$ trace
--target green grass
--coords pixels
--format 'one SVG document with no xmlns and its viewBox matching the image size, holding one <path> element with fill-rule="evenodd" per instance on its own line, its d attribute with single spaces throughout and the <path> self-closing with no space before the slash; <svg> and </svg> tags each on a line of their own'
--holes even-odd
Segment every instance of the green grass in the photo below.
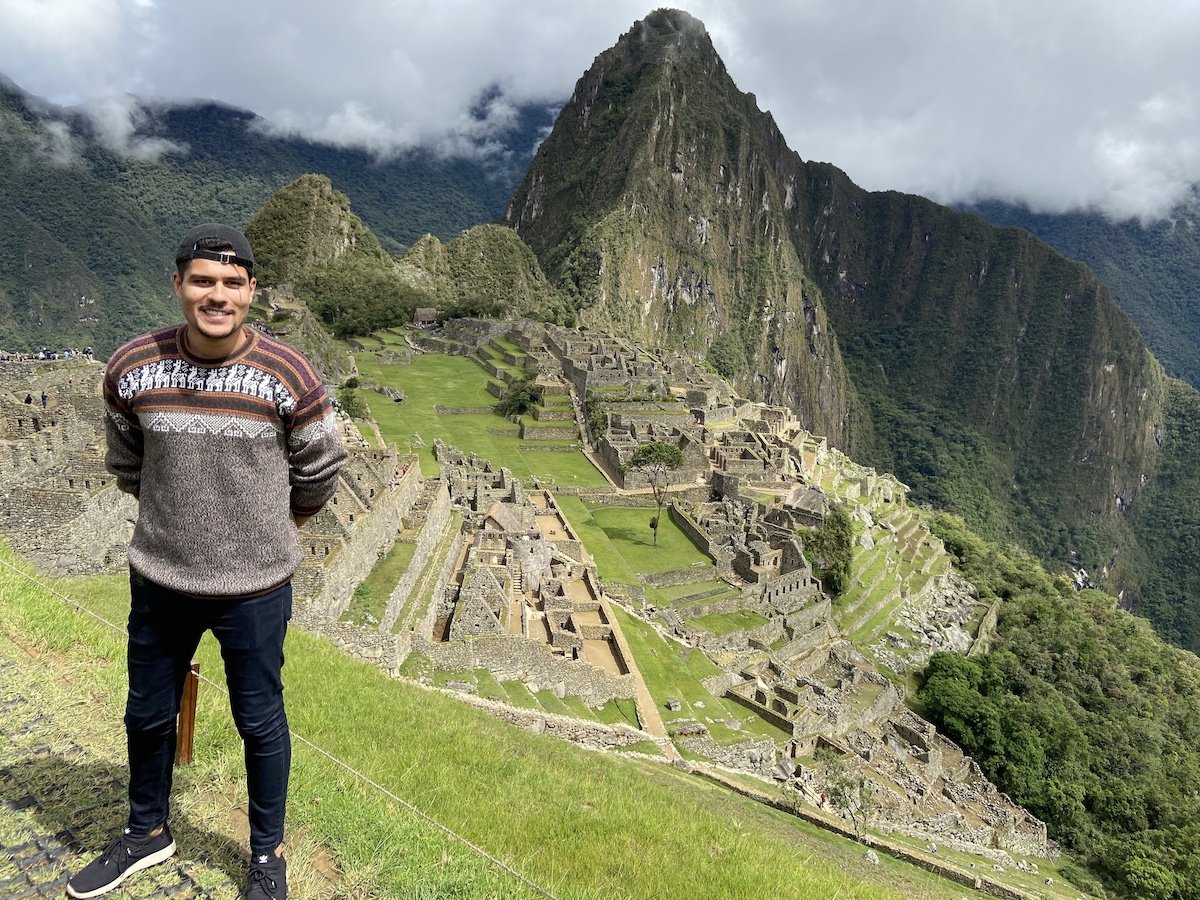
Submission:
<svg viewBox="0 0 1200 900">
<path fill-rule="evenodd" d="M 705 593 L 712 590 L 731 591 L 737 591 L 731 585 L 723 581 L 714 579 L 693 583 L 665 586 L 658 589 L 660 596 L 666 601 L 675 601 L 693 595 Z M 713 594 L 713 599 L 720 595 Z"/>
<path fill-rule="evenodd" d="M 763 720 L 735 702 L 712 694 L 703 687 L 702 679 L 722 672 L 700 649 L 684 646 L 662 638 L 645 622 L 617 606 L 615 610 L 620 625 L 638 663 L 639 669 L 666 725 L 694 720 L 704 724 L 716 742 L 726 744 L 767 737 L 778 743 L 785 743 L 792 736 Z M 736 719 L 743 726 L 736 730 L 714 719 Z M 666 708 L 666 701 L 673 698 L 680 700 L 681 708 L 674 712 Z"/>
<path fill-rule="evenodd" d="M 614 547 L 635 572 L 657 573 L 689 568 L 694 565 L 709 567 L 715 572 L 715 567 L 710 558 L 696 547 L 689 537 L 674 524 L 664 508 L 658 531 L 658 546 L 653 546 L 654 535 L 648 524 L 655 514 L 655 509 L 605 506 L 597 504 L 586 504 L 590 512 L 592 522 L 605 533 Z"/>
<path fill-rule="evenodd" d="M 491 408 L 498 401 L 485 390 L 489 375 L 476 363 L 465 357 L 427 353 L 415 356 L 410 363 L 383 365 L 370 353 L 355 354 L 361 376 L 404 391 L 406 399 L 397 404 L 373 392 L 364 395 L 385 439 L 418 454 L 424 474 L 435 477 L 441 469 L 432 456 L 435 436 L 466 453 L 474 452 L 498 467 L 505 467 L 524 480 L 535 478 L 559 485 L 602 486 L 608 482 L 576 448 L 577 433 L 563 429 L 569 440 L 521 441 L 518 426 L 493 413 L 478 413 L 439 415 L 434 407 L 461 408 Z M 561 448 L 565 452 L 543 452 L 531 447 Z M 414 436 L 419 436 L 425 447 L 416 447 Z"/>
<path fill-rule="evenodd" d="M 741 610 L 733 613 L 717 614 L 695 617 L 688 620 L 689 624 L 710 631 L 719 636 L 742 630 L 749 630 L 765 624 L 770 620 L 760 614 L 747 610 Z"/>
<path fill-rule="evenodd" d="M 343 654 L 323 640 L 293 629 L 288 635 L 285 677 L 292 728 L 297 732 L 479 846 L 507 861 L 558 897 L 779 896 L 810 898 L 956 897 L 961 890 L 907 865 L 862 866 L 860 847 L 837 840 L 794 819 L 663 766 L 583 751 L 554 739 L 513 728 L 449 698 L 419 690 Z M 289 806 L 289 831 L 325 846 L 334 855 L 346 897 L 506 897 L 526 894 L 521 884 L 297 741 Z M 61 601 L 4 570 L 0 577 L 0 630 L 37 645 L 47 666 L 60 656 L 72 664 L 73 679 L 64 683 L 88 701 L 92 723 L 100 734 L 120 735 L 124 637 L 67 608 Z M 188 791 L 239 784 L 240 744 L 219 691 L 204 685 L 201 691 L 196 765 Z M 123 578 L 62 582 L 58 588 L 111 620 L 121 621 L 129 604 Z M 208 637 L 197 653 L 206 676 L 222 683 L 221 661 Z M 186 816 L 184 797 L 175 804 L 179 816 Z"/>
<path fill-rule="evenodd" d="M 392 592 L 412 561 L 416 546 L 413 542 L 397 541 L 383 559 L 374 566 L 369 576 L 356 588 L 350 605 L 342 617 L 343 621 L 359 624 L 368 624 L 370 615 L 376 624 L 381 620 Z"/>
</svg>

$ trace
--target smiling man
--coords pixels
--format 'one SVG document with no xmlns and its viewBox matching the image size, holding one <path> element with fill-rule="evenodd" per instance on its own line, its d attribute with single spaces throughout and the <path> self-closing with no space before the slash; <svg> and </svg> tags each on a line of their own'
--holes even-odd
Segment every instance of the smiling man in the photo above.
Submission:
<svg viewBox="0 0 1200 900">
<path fill-rule="evenodd" d="M 128 825 L 99 857 L 68 881 L 67 893 L 74 898 L 94 898 L 114 889 L 130 875 L 170 858 L 176 848 L 167 823 L 178 710 L 191 658 L 204 631 L 211 630 L 221 647 L 233 716 L 244 743 L 251 823 L 247 900 L 285 900 L 287 893 L 282 841 L 291 750 L 281 679 L 284 637 L 292 606 L 291 580 L 302 555 L 297 527 L 319 510 L 335 491 L 338 473 L 346 459 L 329 398 L 311 364 L 294 349 L 244 324 L 256 287 L 252 249 L 241 231 L 226 225 L 206 224 L 189 231 L 178 248 L 173 282 L 185 323 L 154 331 L 126 343 L 110 358 L 105 377 L 107 464 L 119 487 L 139 500 L 138 518 L 128 552 L 131 581 L 128 653 L 129 685 L 125 717 L 130 771 Z"/>
</svg>

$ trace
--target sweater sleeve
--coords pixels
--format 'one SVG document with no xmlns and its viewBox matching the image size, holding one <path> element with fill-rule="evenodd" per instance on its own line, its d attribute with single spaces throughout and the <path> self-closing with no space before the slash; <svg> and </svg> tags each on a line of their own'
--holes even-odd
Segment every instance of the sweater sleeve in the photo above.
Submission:
<svg viewBox="0 0 1200 900">
<path fill-rule="evenodd" d="M 320 510 L 336 491 L 338 474 L 348 458 L 348 454 L 340 438 L 332 405 L 322 385 L 318 382 L 298 403 L 289 423 L 288 440 L 290 479 L 290 508 L 294 516 L 311 516 Z"/>
<path fill-rule="evenodd" d="M 103 389 L 105 404 L 104 422 L 106 441 L 105 463 L 107 470 L 116 476 L 118 489 L 135 496 L 139 497 L 144 452 L 143 435 L 139 420 L 127 401 L 120 397 L 117 386 L 116 376 L 111 367 L 106 372 Z"/>
</svg>

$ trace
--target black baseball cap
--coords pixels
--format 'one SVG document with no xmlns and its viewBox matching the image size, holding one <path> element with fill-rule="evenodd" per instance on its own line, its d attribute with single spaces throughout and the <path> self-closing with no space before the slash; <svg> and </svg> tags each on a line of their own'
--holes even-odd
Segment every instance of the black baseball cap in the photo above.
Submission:
<svg viewBox="0 0 1200 900">
<path fill-rule="evenodd" d="M 176 261 L 177 265 L 192 259 L 205 259 L 227 264 L 241 265 L 245 268 L 248 276 L 253 276 L 254 257 L 250 244 L 242 232 L 231 226 L 218 223 L 207 223 L 192 228 L 183 238 L 176 252 Z M 233 248 L 233 252 L 225 251 L 213 251 L 200 246 L 204 243 L 224 244 Z"/>
</svg>

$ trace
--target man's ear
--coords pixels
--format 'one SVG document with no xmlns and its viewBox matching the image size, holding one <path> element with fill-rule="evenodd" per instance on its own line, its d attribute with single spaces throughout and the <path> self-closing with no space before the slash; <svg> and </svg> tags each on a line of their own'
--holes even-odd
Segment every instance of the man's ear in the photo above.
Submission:
<svg viewBox="0 0 1200 900">
<path fill-rule="evenodd" d="M 171 274 L 172 285 L 176 296 L 182 299 L 182 280 L 177 270 Z"/>
</svg>

